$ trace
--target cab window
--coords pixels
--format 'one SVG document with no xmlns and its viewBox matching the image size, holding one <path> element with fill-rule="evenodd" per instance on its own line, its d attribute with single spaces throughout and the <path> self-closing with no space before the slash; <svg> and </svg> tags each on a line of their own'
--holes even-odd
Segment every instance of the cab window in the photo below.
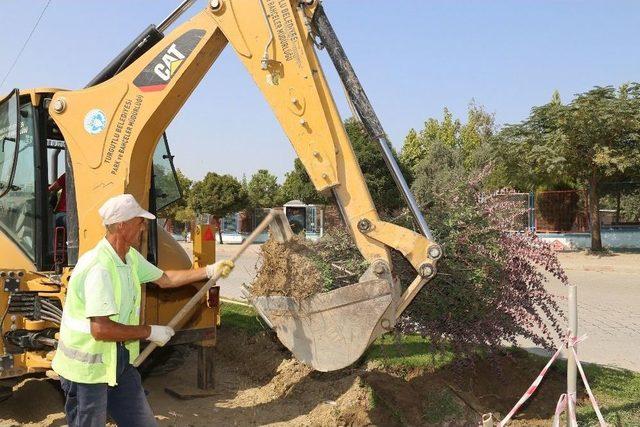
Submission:
<svg viewBox="0 0 640 427">
<path fill-rule="evenodd" d="M 157 145 L 153 158 L 153 174 L 155 193 L 155 207 L 156 211 L 160 211 L 178 200 L 182 197 L 175 171 L 173 166 L 172 157 L 170 153 L 165 135 L 163 135 Z"/>
<path fill-rule="evenodd" d="M 20 106 L 20 112 L 18 116 L 19 142 L 17 146 L 17 157 L 11 179 L 7 181 L 4 175 L 1 182 L 6 186 L 0 193 L 7 192 L 0 199 L 0 227 L 31 259 L 35 261 L 35 241 L 36 223 L 35 207 L 36 203 L 35 186 L 35 167 L 34 146 L 35 134 L 34 117 L 35 111 L 30 103 Z M 9 161 L 13 160 L 13 152 L 16 148 L 15 142 L 10 144 L 6 134 L 2 137 L 4 146 L 0 142 L 0 151 L 5 148 L 0 156 L 2 162 L 2 173 L 8 177 Z M 4 110 L 0 109 L 0 117 Z M 0 124 L 4 120 L 0 118 Z"/>
</svg>

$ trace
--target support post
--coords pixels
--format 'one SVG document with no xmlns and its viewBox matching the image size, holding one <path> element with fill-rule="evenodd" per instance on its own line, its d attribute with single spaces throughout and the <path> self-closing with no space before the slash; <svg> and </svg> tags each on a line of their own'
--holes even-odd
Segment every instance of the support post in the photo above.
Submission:
<svg viewBox="0 0 640 427">
<path fill-rule="evenodd" d="M 571 338 L 575 338 L 578 333 L 577 297 L 577 287 L 571 284 L 568 288 L 568 319 L 570 335 Z M 574 355 L 571 351 L 567 351 L 567 394 L 569 399 L 576 399 L 577 395 L 577 367 Z M 567 416 L 567 426 L 570 426 L 570 420 Z"/>
<path fill-rule="evenodd" d="M 528 219 L 529 231 L 534 232 L 536 231 L 535 212 L 535 193 L 532 191 L 530 191 L 529 196 L 529 200 Z"/>
<path fill-rule="evenodd" d="M 201 390 L 212 390 L 214 387 L 214 355 L 215 347 L 209 342 L 202 342 L 197 344 L 198 351 L 197 374 L 197 387 Z"/>
</svg>

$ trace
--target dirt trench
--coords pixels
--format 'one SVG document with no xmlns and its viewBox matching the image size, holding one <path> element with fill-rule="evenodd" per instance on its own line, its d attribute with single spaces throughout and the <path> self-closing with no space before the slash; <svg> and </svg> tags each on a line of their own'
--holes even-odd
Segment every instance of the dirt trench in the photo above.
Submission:
<svg viewBox="0 0 640 427">
<path fill-rule="evenodd" d="M 493 360 L 479 360 L 472 366 L 454 368 L 450 366 L 431 372 L 418 369 L 401 370 L 383 367 L 376 362 L 361 363 L 339 371 L 328 373 L 316 372 L 297 361 L 267 332 L 249 337 L 244 331 L 223 327 L 219 333 L 219 345 L 216 349 L 215 390 L 212 396 L 191 400 L 178 400 L 165 392 L 165 388 L 182 388 L 196 385 L 196 351 L 190 351 L 183 365 L 168 374 L 148 377 L 143 383 L 160 426 L 198 426 L 221 425 L 254 426 L 258 425 L 285 426 L 476 426 L 481 413 L 494 411 L 504 415 L 529 385 L 541 366 L 522 361 L 512 355 Z M 62 396 L 55 381 L 42 378 L 30 378 L 16 385 L 13 398 L 0 403 L 0 426 L 65 426 Z M 539 391 L 513 424 L 517 426 L 548 426 L 557 399 L 563 388 L 564 373 L 552 369 Z"/>
<path fill-rule="evenodd" d="M 165 392 L 165 388 L 182 388 L 196 384 L 196 350 L 191 351 L 181 367 L 165 375 L 147 377 L 143 384 L 160 426 L 193 426 L 230 425 L 247 426 L 262 425 L 285 426 L 385 425 L 394 425 L 388 414 L 372 407 L 369 390 L 359 376 L 357 368 L 333 373 L 317 373 L 294 359 L 266 333 L 250 337 L 242 331 L 222 328 L 219 334 L 219 345 L 216 350 L 215 390 L 212 396 L 190 400 L 179 400 Z M 56 381 L 43 378 L 30 378 L 14 386 L 14 396 L 0 404 L 0 427 L 17 426 L 61 426 L 66 424 L 63 411 L 64 401 Z"/>
</svg>

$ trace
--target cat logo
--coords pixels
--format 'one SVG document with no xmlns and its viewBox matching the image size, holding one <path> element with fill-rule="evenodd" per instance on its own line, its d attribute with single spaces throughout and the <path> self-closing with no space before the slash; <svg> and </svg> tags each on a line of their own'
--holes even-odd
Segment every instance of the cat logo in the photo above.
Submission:
<svg viewBox="0 0 640 427">
<path fill-rule="evenodd" d="M 144 92 L 151 92 L 162 91 L 171 81 L 206 32 L 203 30 L 192 29 L 184 34 L 171 43 L 156 56 L 143 70 L 136 78 L 133 83 L 137 87 Z"/>
<path fill-rule="evenodd" d="M 163 57 L 161 63 L 156 64 L 154 71 L 156 75 L 160 77 L 163 81 L 168 82 L 171 77 L 184 61 L 185 57 L 182 53 L 177 50 L 175 43 L 169 47 Z"/>
</svg>

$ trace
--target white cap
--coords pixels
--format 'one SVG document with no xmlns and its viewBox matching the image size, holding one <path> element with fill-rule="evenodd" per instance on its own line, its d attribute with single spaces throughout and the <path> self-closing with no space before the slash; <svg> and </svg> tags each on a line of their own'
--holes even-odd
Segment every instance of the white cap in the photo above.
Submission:
<svg viewBox="0 0 640 427">
<path fill-rule="evenodd" d="M 131 194 L 122 194 L 109 199 L 100 207 L 99 212 L 105 226 L 129 220 L 136 217 L 141 217 L 149 219 L 155 219 L 155 216 L 142 208 Z"/>
</svg>

